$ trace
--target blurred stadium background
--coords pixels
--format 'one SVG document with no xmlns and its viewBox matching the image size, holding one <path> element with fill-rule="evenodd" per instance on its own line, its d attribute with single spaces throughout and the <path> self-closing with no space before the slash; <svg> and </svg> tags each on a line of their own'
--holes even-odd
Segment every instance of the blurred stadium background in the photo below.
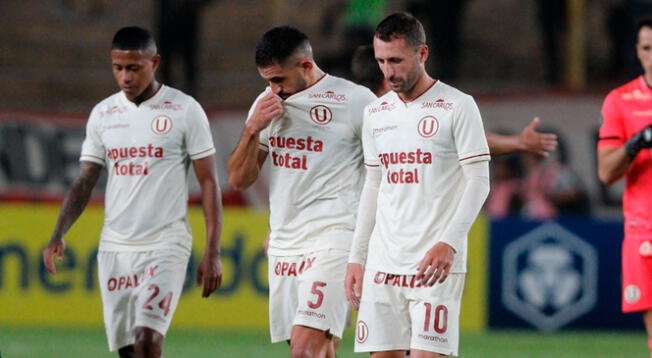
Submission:
<svg viewBox="0 0 652 358">
<path fill-rule="evenodd" d="M 172 48 L 162 60 L 171 64 L 166 83 L 194 94 L 208 112 L 214 136 L 226 210 L 223 237 L 225 283 L 215 296 L 203 300 L 193 282 L 195 265 L 203 247 L 203 227 L 200 207 L 190 209 L 196 244 L 187 284 L 164 349 L 168 357 L 212 356 L 223 357 L 288 356 L 285 345 L 271 345 L 267 336 L 266 261 L 261 245 L 266 231 L 267 187 L 265 177 L 246 193 L 235 192 L 228 184 L 225 163 L 239 136 L 248 107 L 265 85 L 254 67 L 253 54 L 258 37 L 272 25 L 293 24 L 309 34 L 320 65 L 332 74 L 348 76 L 352 46 L 369 41 L 368 32 L 385 15 L 395 10 L 411 10 L 426 24 L 431 47 L 430 73 L 476 97 L 488 131 L 517 133 L 536 116 L 542 117 L 541 130 L 558 133 L 561 148 L 545 161 L 526 155 L 493 158 L 491 197 L 470 238 L 469 272 L 462 313 L 461 357 L 643 357 L 647 351 L 640 317 L 620 314 L 620 243 L 622 238 L 621 185 L 606 189 L 597 179 L 595 147 L 602 100 L 609 90 L 640 73 L 634 54 L 636 17 L 652 13 L 651 0 L 474 0 L 436 1 L 178 0 L 111 1 L 107 0 L 11 0 L 0 2 L 0 357 L 100 357 L 109 356 L 102 331 L 101 306 L 96 280 L 95 254 L 101 223 L 104 182 L 99 183 L 92 204 L 67 236 L 68 252 L 56 278 L 46 275 L 40 256 L 53 227 L 63 193 L 79 169 L 77 163 L 86 117 L 95 103 L 117 91 L 109 66 L 110 38 L 120 26 L 142 25 L 160 36 L 159 47 Z M 184 47 L 178 44 L 196 44 L 196 64 L 184 65 Z M 349 328 L 338 356 L 351 357 L 353 333 Z M 193 183 L 190 202 L 196 205 L 197 187 Z M 178 2 L 189 7 L 174 9 Z"/>
</svg>

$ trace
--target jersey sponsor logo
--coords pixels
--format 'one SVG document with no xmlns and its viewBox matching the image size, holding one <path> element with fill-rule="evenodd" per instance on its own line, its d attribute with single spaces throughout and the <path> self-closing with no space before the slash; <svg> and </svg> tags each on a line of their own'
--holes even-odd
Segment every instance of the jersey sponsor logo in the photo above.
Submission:
<svg viewBox="0 0 652 358">
<path fill-rule="evenodd" d="M 418 122 L 417 127 L 417 131 L 420 136 L 424 138 L 430 138 L 434 136 L 438 131 L 439 127 L 439 123 L 437 119 L 433 116 L 425 116 Z"/>
<path fill-rule="evenodd" d="M 131 127 L 130 126 L 130 125 L 126 123 L 122 123 L 124 124 L 116 124 L 105 126 L 104 129 L 105 130 L 122 129 Z"/>
<path fill-rule="evenodd" d="M 422 334 L 424 333 L 419 333 L 418 336 L 418 338 L 429 341 L 439 343 L 448 344 L 448 339 L 445 337 L 436 336 L 432 335 Z"/>
<path fill-rule="evenodd" d="M 370 115 L 384 111 L 386 111 L 390 112 L 395 109 L 396 105 L 395 106 L 395 102 L 389 103 L 385 101 L 383 101 L 379 106 L 373 107 L 368 108 L 368 115 Z"/>
<path fill-rule="evenodd" d="M 399 127 L 396 125 L 391 125 L 393 126 L 389 126 L 378 128 L 373 128 L 373 133 L 374 135 L 383 133 L 388 131 L 395 130 Z"/>
<path fill-rule="evenodd" d="M 100 112 L 100 118 L 104 118 L 104 117 L 127 112 L 127 108 L 125 106 L 121 106 L 115 105 L 108 109 Z"/>
<path fill-rule="evenodd" d="M 322 152 L 324 143 L 321 140 L 313 139 L 311 135 L 306 138 L 282 137 L 278 136 L 270 136 L 269 143 L 272 148 L 276 148 L 296 150 L 303 150 L 313 152 Z M 276 151 L 271 151 L 272 157 L 272 165 L 292 169 L 308 170 L 307 158 L 307 154 L 299 155 L 294 155 L 290 153 L 281 154 Z"/>
<path fill-rule="evenodd" d="M 153 277 L 155 275 L 158 265 L 154 265 L 154 266 L 146 268 L 144 271 L 138 274 L 128 275 L 117 277 L 110 277 L 107 282 L 107 287 L 108 291 L 112 291 L 126 289 L 133 287 L 137 287 Z"/>
<path fill-rule="evenodd" d="M 416 275 L 409 275 L 391 274 L 379 272 L 374 276 L 374 283 L 378 285 L 389 285 L 398 287 L 411 288 L 415 288 L 422 287 L 422 282 L 416 279 Z"/>
<path fill-rule="evenodd" d="M 362 320 L 359 320 L 357 324 L 356 335 L 356 341 L 359 343 L 364 343 L 368 339 L 369 331 L 367 324 Z"/>
<path fill-rule="evenodd" d="M 312 121 L 319 125 L 325 125 L 329 123 L 332 119 L 332 113 L 330 109 L 326 106 L 322 105 L 318 105 L 310 108 L 310 117 Z"/>
<path fill-rule="evenodd" d="M 107 150 L 107 155 L 109 159 L 116 161 L 121 159 L 144 158 L 142 157 L 155 158 L 159 158 L 163 157 L 164 152 L 162 147 L 156 147 L 151 143 L 146 146 L 135 147 L 131 147 L 113 148 Z"/>
<path fill-rule="evenodd" d="M 159 115 L 154 117 L 151 123 L 151 129 L 155 134 L 162 135 L 166 134 L 170 132 L 172 128 L 172 120 L 167 116 L 163 115 Z"/>
<path fill-rule="evenodd" d="M 453 108 L 453 103 L 449 102 L 445 102 L 445 100 L 443 99 L 437 99 L 437 100 L 433 102 L 424 101 L 421 105 L 421 109 L 430 109 L 437 108 L 442 109 L 446 111 L 452 110 Z"/>
<path fill-rule="evenodd" d="M 631 92 L 629 92 L 621 94 L 621 98 L 624 100 L 650 100 L 652 97 L 649 93 L 645 93 L 639 90 L 640 89 L 635 89 Z"/>
<path fill-rule="evenodd" d="M 165 110 L 178 111 L 183 109 L 183 106 L 180 104 L 175 104 L 170 101 L 165 101 L 161 104 L 153 104 L 148 107 L 152 110 Z"/>
<path fill-rule="evenodd" d="M 402 168 L 398 170 L 392 170 L 389 166 L 409 164 L 432 164 L 432 154 L 429 152 L 424 152 L 419 148 L 414 152 L 406 152 L 384 153 L 379 154 L 379 156 L 381 163 L 386 169 L 386 177 L 389 184 L 416 184 L 420 183 L 419 176 L 419 168 L 408 169 Z"/>
<path fill-rule="evenodd" d="M 374 278 L 374 282 L 377 284 L 381 284 L 384 280 L 385 276 L 385 273 L 381 272 L 377 272 Z"/>
<path fill-rule="evenodd" d="M 300 315 L 321 319 L 325 319 L 326 317 L 326 315 L 324 313 L 306 310 L 299 310 L 296 312 Z"/>
<path fill-rule="evenodd" d="M 136 158 L 162 158 L 164 153 L 163 148 L 161 147 L 156 147 L 151 143 L 146 146 L 132 147 L 112 148 L 107 150 L 107 157 L 115 162 L 114 166 L 115 170 L 114 173 L 119 176 L 149 175 L 149 162 L 139 163 L 138 164 L 131 161 L 128 164 L 123 161 Z"/>
<path fill-rule="evenodd" d="M 313 264 L 317 257 L 313 257 L 305 260 L 301 261 L 297 268 L 297 262 L 288 262 L 282 261 L 276 263 L 274 271 L 277 276 L 296 276 L 311 268 Z"/>
<path fill-rule="evenodd" d="M 344 94 L 337 94 L 333 91 L 326 91 L 323 93 L 313 93 L 309 94 L 309 98 L 312 99 L 316 98 L 317 99 L 327 99 L 334 100 L 338 102 L 342 102 L 347 101 L 346 95 Z"/>
</svg>

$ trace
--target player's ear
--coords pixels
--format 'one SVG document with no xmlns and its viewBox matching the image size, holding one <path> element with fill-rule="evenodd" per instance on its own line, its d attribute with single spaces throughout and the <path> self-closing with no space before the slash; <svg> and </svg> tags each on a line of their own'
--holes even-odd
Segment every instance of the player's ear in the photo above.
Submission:
<svg viewBox="0 0 652 358">
<path fill-rule="evenodd" d="M 314 65 L 313 61 L 312 61 L 309 59 L 302 59 L 299 63 L 299 65 L 303 70 L 307 72 L 313 69 Z"/>
<path fill-rule="evenodd" d="M 429 54 L 429 49 L 427 45 L 420 45 L 417 51 L 418 51 L 419 59 L 420 62 L 424 64 L 427 59 Z"/>
<path fill-rule="evenodd" d="M 157 54 L 151 57 L 152 64 L 153 70 L 154 71 L 156 71 L 160 64 L 161 60 L 161 59 L 160 55 Z"/>
</svg>

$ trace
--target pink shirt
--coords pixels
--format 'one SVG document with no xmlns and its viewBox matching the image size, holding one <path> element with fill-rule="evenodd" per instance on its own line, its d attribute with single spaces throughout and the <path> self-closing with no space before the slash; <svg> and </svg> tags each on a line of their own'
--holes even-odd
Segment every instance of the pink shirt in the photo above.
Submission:
<svg viewBox="0 0 652 358">
<path fill-rule="evenodd" d="M 610 92 L 603 103 L 602 112 L 603 121 L 599 135 L 598 149 L 611 146 L 620 147 L 635 134 L 652 123 L 652 91 L 641 75 L 634 80 Z M 623 210 L 625 218 L 625 237 L 635 239 L 649 238 L 652 234 L 652 150 L 644 149 L 636 157 L 632 166 L 626 174 L 626 186 L 623 199 Z"/>
</svg>

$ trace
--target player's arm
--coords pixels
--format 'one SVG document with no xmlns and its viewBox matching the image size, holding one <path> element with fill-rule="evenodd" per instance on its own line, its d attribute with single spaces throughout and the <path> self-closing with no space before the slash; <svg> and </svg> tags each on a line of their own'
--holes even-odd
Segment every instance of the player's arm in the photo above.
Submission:
<svg viewBox="0 0 652 358">
<path fill-rule="evenodd" d="M 652 147 L 652 124 L 632 136 L 623 146 L 605 146 L 598 149 L 598 176 L 603 183 L 610 185 L 614 183 L 624 176 L 640 151 Z"/>
<path fill-rule="evenodd" d="M 280 116 L 283 112 L 281 100 L 274 92 L 270 92 L 258 101 L 251 116 L 245 125 L 242 135 L 236 148 L 229 159 L 227 166 L 229 173 L 229 182 L 235 189 L 242 190 L 246 189 L 255 182 L 258 176 L 260 169 L 266 158 L 267 152 L 259 149 L 259 138 L 261 131 L 268 127 L 273 118 Z"/>
<path fill-rule="evenodd" d="M 506 154 L 518 151 L 526 151 L 544 156 L 548 156 L 549 152 L 554 151 L 558 144 L 556 135 L 551 133 L 545 133 L 537 132 L 536 129 L 540 122 L 539 118 L 535 117 L 532 122 L 528 125 L 517 135 L 502 135 L 488 132 L 486 136 L 491 155 L 497 155 Z"/>
<path fill-rule="evenodd" d="M 222 222 L 222 208 L 221 193 L 217 178 L 217 174 L 214 155 L 195 160 L 193 160 L 193 167 L 201 189 L 201 197 L 206 229 L 206 245 L 204 255 L 199 265 L 197 276 L 197 283 L 203 285 L 202 297 L 207 297 L 218 288 L 220 287 L 222 280 L 222 270 L 220 258 L 221 253 L 220 238 Z"/>
<path fill-rule="evenodd" d="M 55 255 L 60 262 L 65 248 L 64 236 L 70 228 L 83 212 L 91 196 L 93 190 L 99 178 L 102 168 L 100 164 L 87 161 L 80 161 L 81 169 L 65 196 L 57 221 L 48 246 L 43 253 L 43 258 L 46 269 L 52 274 L 56 273 L 54 259 Z"/>
<path fill-rule="evenodd" d="M 631 162 L 626 153 L 624 146 L 617 147 L 609 146 L 609 147 L 598 148 L 598 174 L 599 178 L 604 184 L 609 185 L 614 183 L 624 176 L 629 169 Z"/>
<path fill-rule="evenodd" d="M 488 161 L 477 161 L 462 166 L 465 183 L 464 191 L 453 217 L 448 223 L 442 235 L 442 240 L 436 244 L 428 251 L 418 267 L 417 280 L 421 280 L 425 285 L 432 286 L 437 282 L 443 283 L 447 277 L 452 267 L 454 254 L 462 249 L 464 241 L 473 223 L 476 219 L 489 193 L 489 168 Z"/>
<path fill-rule="evenodd" d="M 357 217 L 355 230 L 345 280 L 345 287 L 347 298 L 354 309 L 359 309 L 363 278 L 364 266 L 368 250 L 368 245 L 375 223 L 375 219 L 378 195 L 381 178 L 381 169 L 377 166 L 367 166 L 366 175 L 364 185 L 361 194 Z"/>
</svg>

